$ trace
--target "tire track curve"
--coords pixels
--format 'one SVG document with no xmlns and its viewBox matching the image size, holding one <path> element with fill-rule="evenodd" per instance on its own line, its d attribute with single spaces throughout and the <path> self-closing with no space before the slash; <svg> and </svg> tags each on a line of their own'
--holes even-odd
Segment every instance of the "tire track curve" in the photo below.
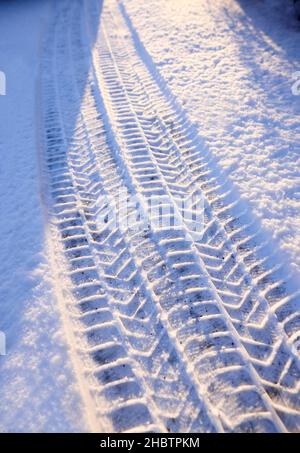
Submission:
<svg viewBox="0 0 300 453">
<path fill-rule="evenodd" d="M 107 3 L 63 0 L 56 7 L 56 17 L 46 45 L 43 66 L 43 95 L 45 142 L 45 164 L 54 242 L 61 245 L 61 272 L 65 275 L 63 284 L 70 289 L 72 302 L 67 307 L 78 337 L 78 352 L 83 364 L 83 372 L 99 418 L 110 431 L 170 431 L 174 432 L 253 431 L 298 431 L 300 426 L 299 401 L 299 309 L 298 297 L 268 243 L 264 242 L 260 227 L 237 197 L 230 182 L 216 172 L 213 160 L 160 77 L 141 43 L 122 2 L 111 0 Z M 197 196 L 204 197 L 204 231 L 195 236 L 192 223 L 184 218 L 178 208 L 178 197 L 191 198 Z M 146 223 L 148 202 L 154 195 L 161 198 L 177 222 L 175 227 L 157 224 L 154 228 Z M 121 193 L 125 195 L 126 210 L 113 202 Z"/>
<path fill-rule="evenodd" d="M 270 266 L 268 261 L 269 257 L 257 251 L 265 244 L 259 241 L 259 229 L 247 224 L 242 216 L 246 216 L 244 207 L 240 201 L 235 199 L 228 184 L 220 191 L 215 179 L 211 182 L 205 166 L 205 182 L 201 186 L 207 201 L 207 215 L 214 220 L 213 230 L 217 225 L 217 235 L 209 232 L 211 225 L 207 228 L 205 239 L 195 244 L 215 292 L 217 298 L 226 311 L 225 315 L 233 329 L 235 339 L 243 349 L 245 361 L 250 364 L 256 384 L 262 386 L 266 404 L 277 420 L 279 429 L 298 429 L 299 417 L 299 360 L 297 352 L 286 330 L 281 326 L 282 318 L 278 319 L 278 314 L 270 309 L 275 302 L 281 309 L 292 302 L 296 308 L 298 303 L 293 294 L 288 294 L 287 279 L 283 280 L 281 276 L 282 266 Z M 108 33 L 104 31 L 109 48 L 102 50 L 105 36 L 101 36 L 98 53 L 104 57 L 95 64 L 95 68 L 101 68 L 106 57 L 105 52 L 110 52 L 112 63 L 107 82 L 109 87 L 111 76 L 119 81 L 128 103 L 127 112 L 133 111 L 142 137 L 144 137 L 144 157 L 148 149 L 151 163 L 154 159 L 162 180 L 162 185 L 169 186 L 169 195 L 174 197 L 179 189 L 191 190 L 195 182 L 193 175 L 189 170 L 199 152 L 194 150 L 195 137 L 190 138 L 191 133 L 185 123 L 179 118 L 163 96 L 159 86 L 152 79 L 136 50 L 138 46 L 133 47 L 128 36 L 128 31 L 117 10 L 112 10 L 112 1 L 103 21 L 108 24 L 101 27 L 110 31 L 111 37 L 107 38 Z M 122 97 L 120 88 L 113 87 L 111 91 L 111 101 L 113 105 L 116 96 L 115 109 L 122 118 L 125 102 L 119 107 Z M 238 306 L 243 319 L 235 319 L 231 313 L 233 300 Z M 219 240 L 218 247 L 207 247 L 207 236 Z M 247 304 L 252 304 L 252 311 L 244 315 L 242 307 Z M 133 152 L 126 154 L 125 164 L 135 159 Z M 198 159 L 196 169 L 202 177 L 203 166 Z M 243 259 L 244 251 L 248 252 L 247 259 Z M 250 261 L 252 265 L 249 270 L 246 266 Z M 134 133 L 129 138 L 128 142 L 134 137 Z M 234 233 L 229 237 L 228 230 Z M 253 280 L 258 274 L 261 278 Z M 106 84 L 104 75 L 102 84 Z M 200 185 L 198 176 L 196 183 Z M 134 49 L 129 53 L 130 46 Z"/>
<path fill-rule="evenodd" d="M 56 94 L 58 98 L 57 107 L 62 124 L 53 127 L 53 106 L 46 116 L 55 131 L 55 139 L 50 133 L 47 150 L 54 215 L 60 232 L 66 258 L 69 264 L 69 276 L 74 288 L 74 295 L 81 312 L 77 317 L 86 328 L 78 328 L 90 347 L 90 355 L 95 363 L 94 370 L 89 370 L 93 377 L 92 386 L 95 394 L 101 393 L 99 407 L 105 398 L 112 409 L 99 415 L 108 417 L 115 431 L 145 429 L 169 431 L 211 431 L 215 429 L 206 413 L 206 409 L 193 386 L 160 318 L 136 261 L 145 249 L 151 250 L 143 236 L 143 250 L 138 250 L 135 242 L 140 245 L 137 236 L 129 246 L 126 236 L 108 225 L 99 230 L 97 223 L 98 203 L 108 203 L 108 194 L 114 195 L 122 184 L 117 167 L 113 160 L 99 113 L 95 109 L 92 84 L 88 83 L 80 99 L 78 94 L 85 72 L 87 61 L 83 51 L 84 47 L 77 32 L 82 28 L 79 19 L 82 15 L 81 2 L 72 2 L 72 9 L 67 1 L 59 10 L 56 33 L 60 38 L 56 48 L 54 79 L 57 79 Z M 71 21 L 73 31 L 67 41 L 66 36 L 66 26 Z M 75 119 L 76 101 L 81 107 Z M 161 280 L 158 276 L 154 276 L 152 281 Z M 156 263 L 153 255 L 152 262 L 158 266 L 161 262 Z M 133 373 L 138 369 L 138 377 Z M 56 91 L 54 86 L 51 95 Z"/>
</svg>

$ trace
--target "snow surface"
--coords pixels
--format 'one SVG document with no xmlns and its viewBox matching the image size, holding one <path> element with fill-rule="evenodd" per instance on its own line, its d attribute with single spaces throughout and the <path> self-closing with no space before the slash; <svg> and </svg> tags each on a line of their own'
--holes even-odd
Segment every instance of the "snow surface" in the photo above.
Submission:
<svg viewBox="0 0 300 453">
<path fill-rule="evenodd" d="M 168 0 L 139 1 L 123 0 L 126 9 L 147 51 L 153 59 L 164 79 L 198 129 L 200 135 L 204 140 L 212 154 L 217 157 L 239 189 L 242 196 L 250 202 L 255 213 L 283 251 L 283 257 L 296 269 L 298 276 L 300 271 L 300 189 L 299 154 L 300 132 L 300 95 L 293 96 L 294 73 L 300 70 L 299 48 L 300 44 L 300 26 L 295 17 L 292 2 L 277 0 Z"/>
<path fill-rule="evenodd" d="M 0 356 L 1 413 L 0 431 L 66 431 L 108 430 L 198 431 L 299 431 L 299 336 L 300 208 L 299 148 L 300 138 L 300 98 L 292 88 L 300 68 L 299 50 L 300 28 L 290 3 L 277 0 L 106 0 L 27 1 L 0 2 L 0 28 L 4 37 L 0 44 L 0 68 L 7 76 L 7 95 L 0 97 L 0 230 L 2 241 L 0 252 L 0 329 L 7 337 L 7 356 Z M 146 231 L 137 221 L 137 230 L 97 224 L 99 211 L 118 189 L 128 189 L 145 204 L 152 191 L 163 194 L 174 207 L 178 191 L 190 197 L 195 180 L 206 198 L 205 234 L 198 240 L 191 236 L 189 225 L 183 221 L 177 230 Z M 257 216 L 271 241 L 265 246 Z M 245 216 L 239 196 L 251 207 Z M 237 187 L 236 194 L 226 179 L 227 174 Z M 279 254 L 273 253 L 273 243 L 278 244 Z M 288 276 L 291 267 L 297 281 Z"/>
<path fill-rule="evenodd" d="M 46 1 L 6 2 L 0 2 L 0 26 L 2 38 L 0 44 L 0 70 L 6 74 L 7 83 L 6 96 L 0 96 L 0 213 L 0 233 L 2 240 L 0 250 L 0 329 L 6 334 L 6 356 L 0 356 L 0 378 L 1 398 L 0 431 L 18 432 L 45 431 L 81 431 L 87 429 L 87 421 L 83 415 L 80 395 L 69 356 L 61 319 L 53 289 L 53 280 L 48 261 L 45 223 L 41 200 L 38 147 L 37 142 L 37 88 L 41 35 L 46 26 L 51 2 Z"/>
</svg>

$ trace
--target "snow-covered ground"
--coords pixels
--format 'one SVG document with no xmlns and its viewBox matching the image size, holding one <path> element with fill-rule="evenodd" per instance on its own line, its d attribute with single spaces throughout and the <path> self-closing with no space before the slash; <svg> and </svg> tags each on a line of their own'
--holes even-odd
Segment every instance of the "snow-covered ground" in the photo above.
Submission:
<svg viewBox="0 0 300 453">
<path fill-rule="evenodd" d="M 40 159 L 38 141 L 38 120 L 40 116 L 37 98 L 37 89 L 42 35 L 49 15 L 51 2 L 45 1 L 7 2 L 0 2 L 0 26 L 2 37 L 0 44 L 0 70 L 6 74 L 6 96 L 0 96 L 0 213 L 0 232 L 2 239 L 0 250 L 0 330 L 6 334 L 6 356 L 0 356 L 0 377 L 1 399 L 0 431 L 62 431 L 86 430 L 87 423 L 84 416 L 80 417 L 82 407 L 80 395 L 69 356 L 56 296 L 53 290 L 53 278 L 47 256 L 46 226 L 41 198 Z"/>
<path fill-rule="evenodd" d="M 147 2 L 131 0 L 123 0 L 129 15 L 143 43 L 171 90 L 177 97 L 189 117 L 197 125 L 200 135 L 240 190 L 241 195 L 251 203 L 254 213 L 260 217 L 264 226 L 284 252 L 283 257 L 300 272 L 300 176 L 299 167 L 300 125 L 299 121 L 300 107 L 300 93 L 293 95 L 292 88 L 299 77 L 300 65 L 299 53 L 300 27 L 295 17 L 292 2 L 279 0 L 184 0 L 172 0 Z"/>
<path fill-rule="evenodd" d="M 299 127 L 300 99 L 295 81 L 300 70 L 300 27 L 293 14 L 291 2 L 236 0 L 68 0 L 36 2 L 0 2 L 0 25 L 4 38 L 0 44 L 0 71 L 6 72 L 7 94 L 0 97 L 0 204 L 0 230 L 3 240 L 0 252 L 0 329 L 7 337 L 7 356 L 0 356 L 1 413 L 0 431 L 160 431 L 164 432 L 267 431 L 300 431 L 300 290 Z M 178 209 L 178 198 L 195 200 L 195 196 L 204 202 L 203 235 L 194 234 L 192 222 Z M 172 213 L 177 227 L 165 223 L 146 226 L 148 204 L 155 194 Z M 128 194 L 128 211 L 112 202 L 122 193 Z M 190 209 L 197 214 L 197 203 Z"/>
</svg>

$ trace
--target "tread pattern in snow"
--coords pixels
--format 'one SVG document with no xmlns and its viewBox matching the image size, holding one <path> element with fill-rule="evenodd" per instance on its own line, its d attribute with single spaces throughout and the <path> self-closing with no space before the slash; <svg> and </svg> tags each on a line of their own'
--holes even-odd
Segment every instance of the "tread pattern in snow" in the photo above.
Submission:
<svg viewBox="0 0 300 453">
<path fill-rule="evenodd" d="M 138 38 L 123 6 L 112 0 L 101 9 L 98 2 L 65 1 L 56 6 L 56 16 L 47 42 L 44 61 L 43 98 L 45 124 L 46 160 L 54 235 L 61 239 L 63 268 L 67 269 L 74 304 L 69 310 L 77 330 L 85 373 L 99 418 L 108 430 L 123 431 L 135 430 L 173 431 L 299 431 L 299 356 L 295 346 L 299 335 L 298 301 L 281 267 L 277 265 L 257 226 L 222 174 L 217 174 L 208 151 L 201 149 L 200 141 L 178 106 L 163 88 L 163 83 L 145 60 Z M 109 200 L 123 190 L 141 200 L 141 206 L 154 192 L 163 195 L 176 211 L 176 196 L 191 196 L 197 186 L 205 200 L 205 227 L 203 237 L 195 239 L 184 219 L 177 229 L 145 229 L 141 222 L 125 230 L 109 222 L 100 228 L 97 219 L 100 212 L 109 206 Z M 136 205 L 127 214 L 138 218 Z"/>
</svg>

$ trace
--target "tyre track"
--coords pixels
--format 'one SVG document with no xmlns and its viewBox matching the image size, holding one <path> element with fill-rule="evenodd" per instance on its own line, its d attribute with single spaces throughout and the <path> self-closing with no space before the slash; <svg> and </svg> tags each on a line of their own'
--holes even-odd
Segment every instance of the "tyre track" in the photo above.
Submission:
<svg viewBox="0 0 300 453">
<path fill-rule="evenodd" d="M 85 329 L 77 325 L 80 336 L 79 344 L 84 348 L 92 360 L 83 357 L 96 407 L 100 412 L 101 418 L 108 418 L 107 425 L 118 431 L 134 428 L 144 430 L 152 427 L 152 418 L 145 402 L 141 396 L 141 390 L 131 362 L 113 319 L 107 295 L 96 274 L 96 268 L 92 250 L 84 229 L 85 218 L 84 211 L 85 202 L 78 199 L 78 186 L 84 190 L 85 178 L 81 171 L 75 176 L 70 161 L 72 157 L 76 162 L 76 153 L 68 153 L 68 135 L 71 131 L 67 127 L 68 123 L 72 130 L 75 125 L 72 110 L 75 106 L 69 71 L 66 71 L 65 63 L 71 64 L 67 51 L 68 47 L 65 36 L 68 29 L 72 7 L 65 1 L 58 8 L 54 33 L 54 45 L 58 48 L 54 50 L 53 60 L 47 63 L 55 66 L 54 73 L 49 66 L 45 68 L 44 74 L 48 74 L 44 104 L 48 106 L 45 117 L 47 136 L 47 161 L 50 179 L 54 215 L 59 229 L 66 257 L 70 267 L 70 279 L 73 284 L 73 294 L 80 311 L 75 312 Z M 98 341 L 95 341 L 95 324 L 111 330 L 101 337 L 98 331 Z M 114 405 L 113 410 L 107 408 L 114 396 L 125 402 Z M 69 121 L 66 125 L 66 117 Z M 74 165 L 78 167 L 77 161 Z"/>
<path fill-rule="evenodd" d="M 209 154 L 199 151 L 199 140 L 177 105 L 162 89 L 163 83 L 152 76 L 136 44 L 137 36 L 122 4 L 120 11 L 114 1 L 105 4 L 101 17 L 101 26 L 94 48 L 90 38 L 99 25 L 96 2 L 66 1 L 57 6 L 54 49 L 48 41 L 44 62 L 44 93 L 46 144 L 46 164 L 51 194 L 55 241 L 58 235 L 63 246 L 63 261 L 66 265 L 74 303 L 69 309 L 78 335 L 78 349 L 84 365 L 84 373 L 100 419 L 105 421 L 108 431 L 148 430 L 161 431 L 297 431 L 299 427 L 299 363 L 295 344 L 299 334 L 296 295 L 291 293 L 267 247 L 260 237 L 260 232 L 222 175 L 216 175 Z M 153 193 L 162 195 L 180 221 L 176 228 L 146 229 L 137 213 L 147 211 L 146 202 Z M 197 188 L 205 197 L 205 229 L 202 237 L 192 237 L 191 226 L 182 219 L 176 205 L 177 195 L 191 196 Z M 116 198 L 120 189 L 137 198 L 140 207 L 131 206 L 128 213 L 117 212 L 122 221 L 138 219 L 127 228 L 114 225 L 110 219 L 115 213 L 110 201 Z M 99 226 L 99 216 L 108 220 Z M 86 11 L 87 30 L 83 20 Z"/>
<path fill-rule="evenodd" d="M 251 225 L 241 223 L 241 216 L 245 214 L 243 209 L 230 193 L 230 189 L 220 194 L 213 188 L 214 196 L 212 200 L 212 186 L 207 174 L 204 185 L 208 194 L 208 215 L 214 213 L 214 223 L 217 217 L 218 240 L 223 237 L 222 249 L 211 249 L 211 242 L 207 248 L 207 242 L 203 241 L 198 249 L 214 287 L 221 302 L 233 319 L 232 325 L 236 335 L 242 339 L 240 343 L 253 365 L 254 373 L 262 384 L 268 396 L 265 400 L 270 400 L 277 413 L 289 429 L 296 429 L 299 422 L 299 394 L 298 390 L 299 364 L 297 355 L 288 342 L 285 333 L 278 324 L 276 317 L 269 311 L 269 306 L 274 300 L 278 302 L 279 296 L 286 295 L 282 282 L 277 277 L 282 269 L 267 268 L 262 270 L 263 278 L 253 284 L 251 280 L 252 274 L 248 272 L 245 265 L 241 266 L 235 256 L 242 255 L 244 250 L 250 250 L 250 256 L 255 252 L 255 240 L 260 246 L 258 233 L 249 235 Z M 147 141 L 145 148 L 150 149 L 163 180 L 162 184 L 169 185 L 172 197 L 179 188 L 190 188 L 194 182 L 186 183 L 186 175 L 192 176 L 186 163 L 193 164 L 195 153 L 190 156 L 189 148 L 193 143 L 186 125 L 174 117 L 174 112 L 162 98 L 162 94 L 146 72 L 145 68 L 138 60 L 137 52 L 128 55 L 127 49 L 131 46 L 128 38 L 125 46 L 119 45 L 120 37 L 126 36 L 126 30 L 119 33 L 113 33 L 109 47 L 118 68 L 114 76 L 119 78 L 129 100 L 128 112 L 132 109 L 141 125 L 141 133 Z M 225 305 L 232 300 L 240 304 L 239 311 L 242 315 L 242 319 L 235 319 Z M 143 117 L 149 108 L 149 124 L 156 125 L 160 142 L 153 138 L 153 128 L 147 137 L 147 123 Z M 174 161 L 182 170 L 176 174 L 176 181 L 181 183 L 174 190 L 170 181 L 174 180 L 169 169 L 174 168 Z M 113 13 L 114 19 L 105 27 L 109 30 L 123 30 L 120 21 L 113 23 L 118 14 L 115 9 Z M 254 307 L 247 320 L 243 313 L 242 306 L 251 303 Z M 114 110 L 118 111 L 121 96 L 119 89 Z M 164 119 L 172 118 L 173 126 L 169 131 Z M 255 272 L 261 263 L 256 257 Z M 228 229 L 234 232 L 230 238 L 227 233 Z M 142 74 L 141 78 L 135 74 L 139 69 Z M 110 12 L 104 17 L 111 15 L 112 8 L 110 4 Z M 136 90 L 133 89 L 133 79 L 136 84 Z M 215 240 L 216 235 L 212 234 L 210 238 Z M 186 162 L 182 162 L 182 155 L 186 158 Z M 236 220 L 237 213 L 240 217 L 238 223 Z M 102 67 L 99 61 L 96 67 Z M 206 238 L 211 234 L 206 231 Z M 151 95 L 154 102 L 150 103 Z M 197 161 L 197 168 L 201 167 Z M 106 38 L 103 35 L 101 42 Z M 168 141 L 163 142 L 166 136 Z M 158 106 L 160 113 L 156 112 Z M 251 243 L 251 249 L 247 243 Z"/>
<path fill-rule="evenodd" d="M 75 132 L 72 117 L 72 112 L 76 91 L 71 83 L 73 75 L 65 67 L 72 68 L 72 63 L 66 51 L 66 45 L 60 44 L 59 50 L 61 54 L 58 59 L 60 63 L 59 92 L 63 125 L 68 147 L 67 165 L 70 175 L 72 189 L 65 186 L 65 177 L 54 193 L 56 202 L 54 208 L 63 220 L 59 225 L 71 268 L 70 277 L 76 289 L 74 294 L 80 301 L 80 308 L 88 313 L 80 318 L 88 327 L 81 332 L 93 346 L 92 355 L 98 365 L 96 373 L 103 381 L 103 376 L 112 375 L 117 384 L 104 387 L 105 396 L 111 405 L 116 406 L 112 414 L 106 413 L 106 417 L 113 418 L 113 430 L 135 429 L 144 421 L 146 425 L 151 423 L 149 411 L 154 415 L 163 419 L 164 424 L 150 425 L 150 429 L 210 431 L 214 429 L 205 413 L 205 409 L 193 387 L 161 322 L 152 300 L 141 277 L 125 239 L 118 231 L 111 231 L 109 225 L 101 231 L 97 230 L 96 216 L 97 212 L 96 200 L 99 195 L 109 191 L 113 194 L 121 184 L 116 167 L 110 155 L 100 117 L 93 104 L 92 90 L 90 85 L 82 98 L 81 109 Z M 123 369 L 119 363 L 120 357 L 127 362 L 126 348 L 131 359 L 135 360 L 134 369 L 139 368 L 139 381 L 143 380 L 144 386 L 142 393 L 139 384 L 132 374 L 116 377 Z M 80 24 L 75 20 L 75 30 L 73 36 L 77 70 L 79 86 L 81 76 L 80 71 L 77 34 Z M 75 206 L 79 207 L 76 217 L 69 220 L 67 215 Z M 112 400 L 115 395 L 126 400 L 126 407 Z M 103 292 L 101 296 L 109 299 L 105 305 L 103 299 L 99 305 L 99 286 Z M 55 149 L 55 169 L 60 163 L 60 158 Z M 147 405 L 134 400 L 140 397 L 142 401 L 147 399 Z M 61 22 L 62 34 L 67 18 Z M 121 390 L 122 377 L 127 387 Z M 102 171 L 101 175 L 96 169 L 100 163 Z M 73 17 L 80 17 L 79 10 Z M 93 384 L 98 391 L 101 386 Z M 101 368 L 105 360 L 105 371 Z M 128 389 L 129 382 L 135 383 Z M 106 349 L 99 349 L 103 343 Z M 111 319 L 113 313 L 117 321 Z M 97 310 L 92 310 L 96 303 Z M 85 299 L 81 299 L 83 291 Z M 142 423 L 141 430 L 145 429 Z M 108 339 L 112 340 L 106 345 Z"/>
</svg>

